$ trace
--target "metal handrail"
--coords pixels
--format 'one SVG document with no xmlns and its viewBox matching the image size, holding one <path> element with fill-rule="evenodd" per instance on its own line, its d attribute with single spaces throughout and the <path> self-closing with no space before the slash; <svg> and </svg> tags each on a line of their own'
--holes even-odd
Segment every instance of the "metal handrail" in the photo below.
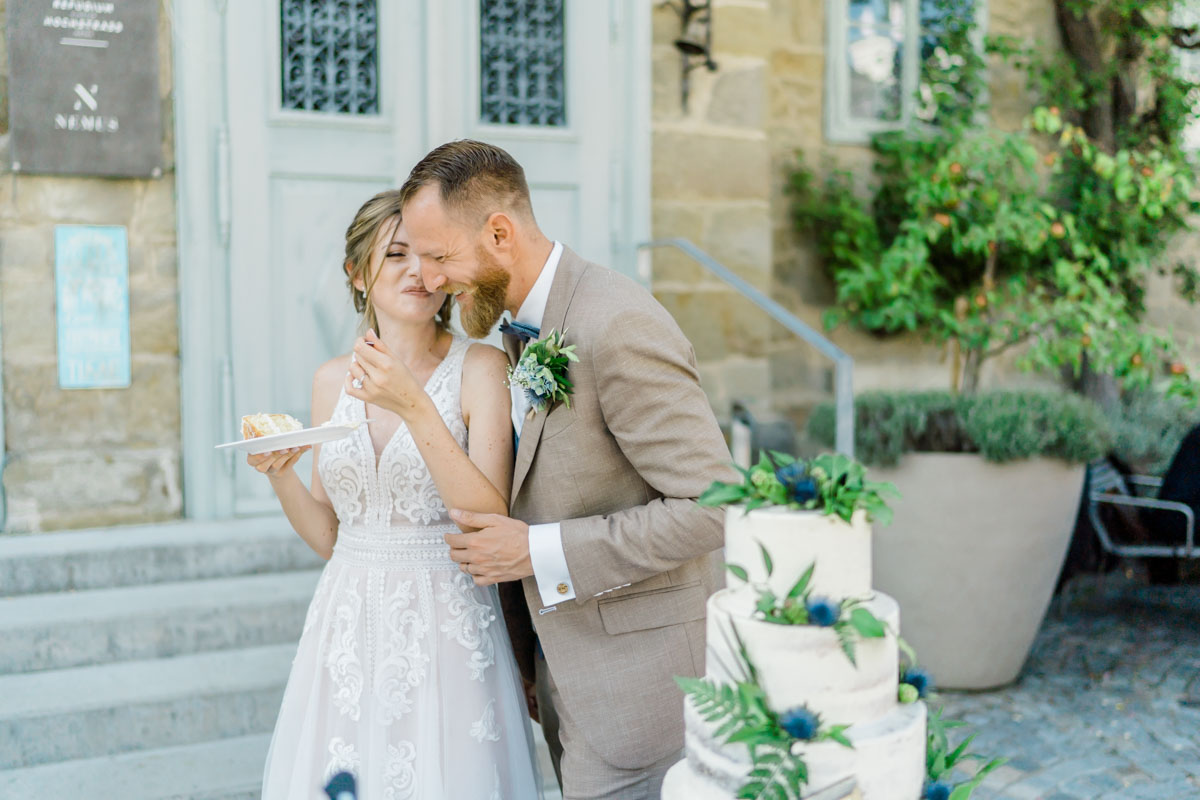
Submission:
<svg viewBox="0 0 1200 800">
<path fill-rule="evenodd" d="M 834 363 L 835 373 L 836 451 L 854 457 L 854 403 L 852 374 L 853 359 L 824 336 L 708 254 L 686 238 L 676 237 L 648 241 L 638 244 L 638 250 L 673 247 L 683 252 L 733 288 L 790 331 L 813 346 Z"/>
</svg>

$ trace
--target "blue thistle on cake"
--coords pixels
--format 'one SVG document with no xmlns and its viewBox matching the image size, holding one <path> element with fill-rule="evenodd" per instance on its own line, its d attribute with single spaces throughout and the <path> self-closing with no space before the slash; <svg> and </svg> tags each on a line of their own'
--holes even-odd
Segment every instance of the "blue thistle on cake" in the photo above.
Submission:
<svg viewBox="0 0 1200 800">
<path fill-rule="evenodd" d="M 811 597 L 806 600 L 806 608 L 810 622 L 821 627 L 829 627 L 837 623 L 841 613 L 840 604 L 823 597 Z"/>
<path fill-rule="evenodd" d="M 818 715 L 806 707 L 801 706 L 790 710 L 780 715 L 779 722 L 784 731 L 797 740 L 810 741 L 816 737 L 820 728 L 820 719 Z"/>
<path fill-rule="evenodd" d="M 807 467 L 803 461 L 796 461 L 775 470 L 775 477 L 784 487 L 791 502 L 804 505 L 817 498 L 818 488 L 815 480 L 808 475 Z"/>
<path fill-rule="evenodd" d="M 918 667 L 910 667 L 905 670 L 900 679 L 901 684 L 911 685 L 916 691 L 918 698 L 922 699 L 926 698 L 933 689 L 933 680 L 929 673 Z"/>
<path fill-rule="evenodd" d="M 949 784 L 939 781 L 932 781 L 927 783 L 924 792 L 922 796 L 923 800 L 948 800 L 952 792 L 952 788 Z"/>
</svg>

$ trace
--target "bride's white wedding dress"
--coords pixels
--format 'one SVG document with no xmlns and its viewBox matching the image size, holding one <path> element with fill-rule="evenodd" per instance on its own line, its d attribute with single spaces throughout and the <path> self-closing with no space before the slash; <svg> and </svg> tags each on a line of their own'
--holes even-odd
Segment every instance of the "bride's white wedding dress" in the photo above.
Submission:
<svg viewBox="0 0 1200 800">
<path fill-rule="evenodd" d="M 456 532 L 409 431 L 402 423 L 377 460 L 366 424 L 349 437 L 321 446 L 318 472 L 339 520 L 338 539 L 309 607 L 265 767 L 263 800 L 323 798 L 322 786 L 338 770 L 356 774 L 360 800 L 523 800 L 540 796 L 525 704 L 494 587 L 480 588 L 449 557 L 443 533 Z M 461 372 L 470 341 L 456 336 L 448 353 L 425 386 L 455 438 L 465 449 L 468 435 L 461 411 Z M 365 405 L 341 391 L 332 418 L 334 423 L 364 420 Z"/>
</svg>

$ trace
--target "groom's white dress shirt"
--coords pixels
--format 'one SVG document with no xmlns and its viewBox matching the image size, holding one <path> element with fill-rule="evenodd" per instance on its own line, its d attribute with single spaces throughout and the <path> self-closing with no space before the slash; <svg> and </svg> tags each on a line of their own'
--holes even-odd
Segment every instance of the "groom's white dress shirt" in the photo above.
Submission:
<svg viewBox="0 0 1200 800">
<path fill-rule="evenodd" d="M 529 532 L 529 551 L 535 579 L 543 606 L 550 607 L 557 603 L 574 599 L 575 594 L 562 544 L 560 523 L 530 525 Z M 563 245 L 556 241 L 540 274 L 513 320 L 540 329 L 549 295 L 563 250 Z M 512 421 L 518 438 L 531 406 L 522 390 L 516 387 L 509 387 L 512 398 Z"/>
</svg>

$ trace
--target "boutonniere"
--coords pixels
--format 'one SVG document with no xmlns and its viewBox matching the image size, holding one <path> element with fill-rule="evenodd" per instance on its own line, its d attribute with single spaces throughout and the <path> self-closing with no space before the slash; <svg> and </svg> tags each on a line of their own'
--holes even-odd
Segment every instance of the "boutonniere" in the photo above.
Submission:
<svg viewBox="0 0 1200 800">
<path fill-rule="evenodd" d="M 545 411 L 556 402 L 562 401 L 569 409 L 573 386 L 567 375 L 569 363 L 579 361 L 574 351 L 576 345 L 564 346 L 565 334 L 552 330 L 546 337 L 531 342 L 527 345 L 516 366 L 508 368 L 508 386 L 522 389 L 534 412 L 540 413 Z"/>
</svg>

